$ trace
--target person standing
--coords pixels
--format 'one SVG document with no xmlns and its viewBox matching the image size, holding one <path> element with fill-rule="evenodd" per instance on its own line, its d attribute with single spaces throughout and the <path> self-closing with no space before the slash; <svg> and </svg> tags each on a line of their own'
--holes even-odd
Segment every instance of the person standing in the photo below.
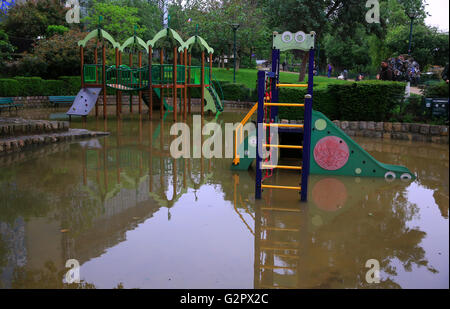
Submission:
<svg viewBox="0 0 450 309">
<path fill-rule="evenodd" d="M 379 80 L 392 81 L 393 79 L 393 73 L 391 69 L 389 68 L 388 63 L 387 61 L 382 61 L 381 64 L 381 68 L 377 76 L 378 81 Z"/>
<path fill-rule="evenodd" d="M 449 78 L 448 74 L 449 64 L 447 63 L 441 76 L 444 81 L 448 84 L 449 84 Z"/>
<path fill-rule="evenodd" d="M 331 64 L 328 64 L 328 78 L 331 78 L 332 69 L 333 69 Z"/>
</svg>

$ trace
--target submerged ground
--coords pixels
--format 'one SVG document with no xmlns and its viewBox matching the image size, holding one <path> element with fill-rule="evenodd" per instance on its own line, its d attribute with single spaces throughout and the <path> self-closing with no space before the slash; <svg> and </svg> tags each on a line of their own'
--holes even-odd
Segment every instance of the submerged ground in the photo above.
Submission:
<svg viewBox="0 0 450 309">
<path fill-rule="evenodd" d="M 308 203 L 300 203 L 297 192 L 265 191 L 261 201 L 254 201 L 254 171 L 232 174 L 229 168 L 231 159 L 172 159 L 169 153 L 171 122 L 147 121 L 128 115 L 122 120 L 111 119 L 107 121 L 90 119 L 86 125 L 87 129 L 111 131 L 108 137 L 49 147 L 45 155 L 31 150 L 23 154 L 14 164 L 0 166 L 0 286 L 4 288 L 47 287 L 63 287 L 67 259 L 77 259 L 80 264 L 81 286 L 103 288 L 342 288 L 449 288 L 449 233 L 448 218 L 449 196 L 449 152 L 446 146 L 385 140 L 354 138 L 380 162 L 407 166 L 418 178 L 412 182 L 367 178 L 311 176 Z M 366 262 L 371 259 L 379 260 L 381 283 L 366 282 Z M 271 176 L 278 184 L 297 185 L 300 178 L 296 172 L 282 171 Z M 229 111 L 219 117 L 220 123 L 241 121 L 244 111 Z M 42 118 L 50 110 L 27 116 Z M 82 122 L 72 122 L 72 127 L 83 127 Z M 279 212 L 268 208 L 283 208 Z"/>
</svg>

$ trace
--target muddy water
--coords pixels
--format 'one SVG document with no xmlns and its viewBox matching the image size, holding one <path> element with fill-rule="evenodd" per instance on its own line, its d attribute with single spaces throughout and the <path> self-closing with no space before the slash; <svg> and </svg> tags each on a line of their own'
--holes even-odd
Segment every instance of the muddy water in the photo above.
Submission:
<svg viewBox="0 0 450 309">
<path fill-rule="evenodd" d="M 307 203 L 299 203 L 298 192 L 266 190 L 261 201 L 254 201 L 254 171 L 233 174 L 229 169 L 231 159 L 174 159 L 169 156 L 171 122 L 141 121 L 136 117 L 125 116 L 121 122 L 111 118 L 108 122 L 89 120 L 85 126 L 90 129 L 111 131 L 110 137 L 54 146 L 43 156 L 29 151 L 12 165 L 0 166 L 0 283 L 3 288 L 64 287 L 67 259 L 76 259 L 80 264 L 81 286 L 101 288 L 123 287 L 130 288 L 449 288 L 449 228 L 448 224 L 449 188 L 449 152 L 445 146 L 384 140 L 356 139 L 362 146 L 382 162 L 405 165 L 418 177 L 414 182 L 387 182 L 383 179 L 311 176 Z M 300 178 L 296 172 L 280 171 L 266 181 L 279 184 L 296 185 Z M 368 260 L 377 260 L 380 267 L 380 283 L 367 283 L 366 274 L 373 266 L 365 267 Z M 220 116 L 219 123 L 242 120 L 242 112 L 228 112 Z M 71 127 L 83 127 L 82 122 L 73 122 Z"/>
</svg>

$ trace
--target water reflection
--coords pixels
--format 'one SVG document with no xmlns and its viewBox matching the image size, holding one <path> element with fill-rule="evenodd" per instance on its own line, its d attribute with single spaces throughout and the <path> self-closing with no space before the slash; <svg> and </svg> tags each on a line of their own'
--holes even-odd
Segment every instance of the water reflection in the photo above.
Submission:
<svg viewBox="0 0 450 309">
<path fill-rule="evenodd" d="M 380 161 L 406 165 L 419 176 L 413 184 L 397 181 L 389 183 L 381 179 L 312 176 L 308 204 L 299 203 L 298 193 L 265 190 L 262 201 L 254 201 L 254 172 L 234 174 L 229 170 L 230 160 L 212 159 L 173 159 L 169 153 L 171 122 L 148 121 L 130 118 L 122 120 L 94 121 L 86 123 L 89 129 L 112 131 L 109 137 L 46 148 L 47 154 L 29 152 L 11 165 L 3 165 L 0 177 L 0 283 L 2 287 L 79 288 L 107 287 L 252 288 L 387 288 L 410 287 L 412 281 L 423 282 L 423 286 L 448 286 L 448 247 L 442 247 L 442 242 L 448 242 L 448 150 L 443 147 L 361 139 L 360 143 Z M 82 266 L 83 281 L 75 286 L 63 283 L 66 259 L 77 258 Z M 380 260 L 382 282 L 378 285 L 367 284 L 365 262 L 369 259 Z M 298 183 L 298 175 L 282 171 L 273 175 L 277 183 Z M 240 115 L 223 113 L 224 121 L 240 119 Z M 430 226 L 440 230 L 435 234 Z"/>
</svg>

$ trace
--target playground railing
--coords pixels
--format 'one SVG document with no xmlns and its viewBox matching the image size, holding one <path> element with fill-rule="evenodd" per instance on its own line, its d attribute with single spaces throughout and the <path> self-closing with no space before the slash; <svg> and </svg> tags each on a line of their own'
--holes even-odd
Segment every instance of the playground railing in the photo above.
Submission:
<svg viewBox="0 0 450 309">
<path fill-rule="evenodd" d="M 239 157 L 238 149 L 244 140 L 243 128 L 252 115 L 257 111 L 258 105 L 257 101 L 254 106 L 252 108 L 238 125 L 235 131 L 235 141 L 234 158 L 233 162 L 235 165 L 239 164 L 240 160 L 240 155 Z"/>
<path fill-rule="evenodd" d="M 84 82 L 90 84 L 88 83 L 97 84 L 101 84 L 103 83 L 103 79 L 102 64 L 84 64 L 83 69 Z"/>
<path fill-rule="evenodd" d="M 118 66 L 120 67 L 111 66 L 106 69 L 106 83 L 109 85 L 116 85 L 121 87 L 125 90 L 134 90 L 143 89 L 148 86 L 148 78 L 149 76 L 148 67 L 135 68 L 131 68 L 125 65 Z"/>
</svg>

